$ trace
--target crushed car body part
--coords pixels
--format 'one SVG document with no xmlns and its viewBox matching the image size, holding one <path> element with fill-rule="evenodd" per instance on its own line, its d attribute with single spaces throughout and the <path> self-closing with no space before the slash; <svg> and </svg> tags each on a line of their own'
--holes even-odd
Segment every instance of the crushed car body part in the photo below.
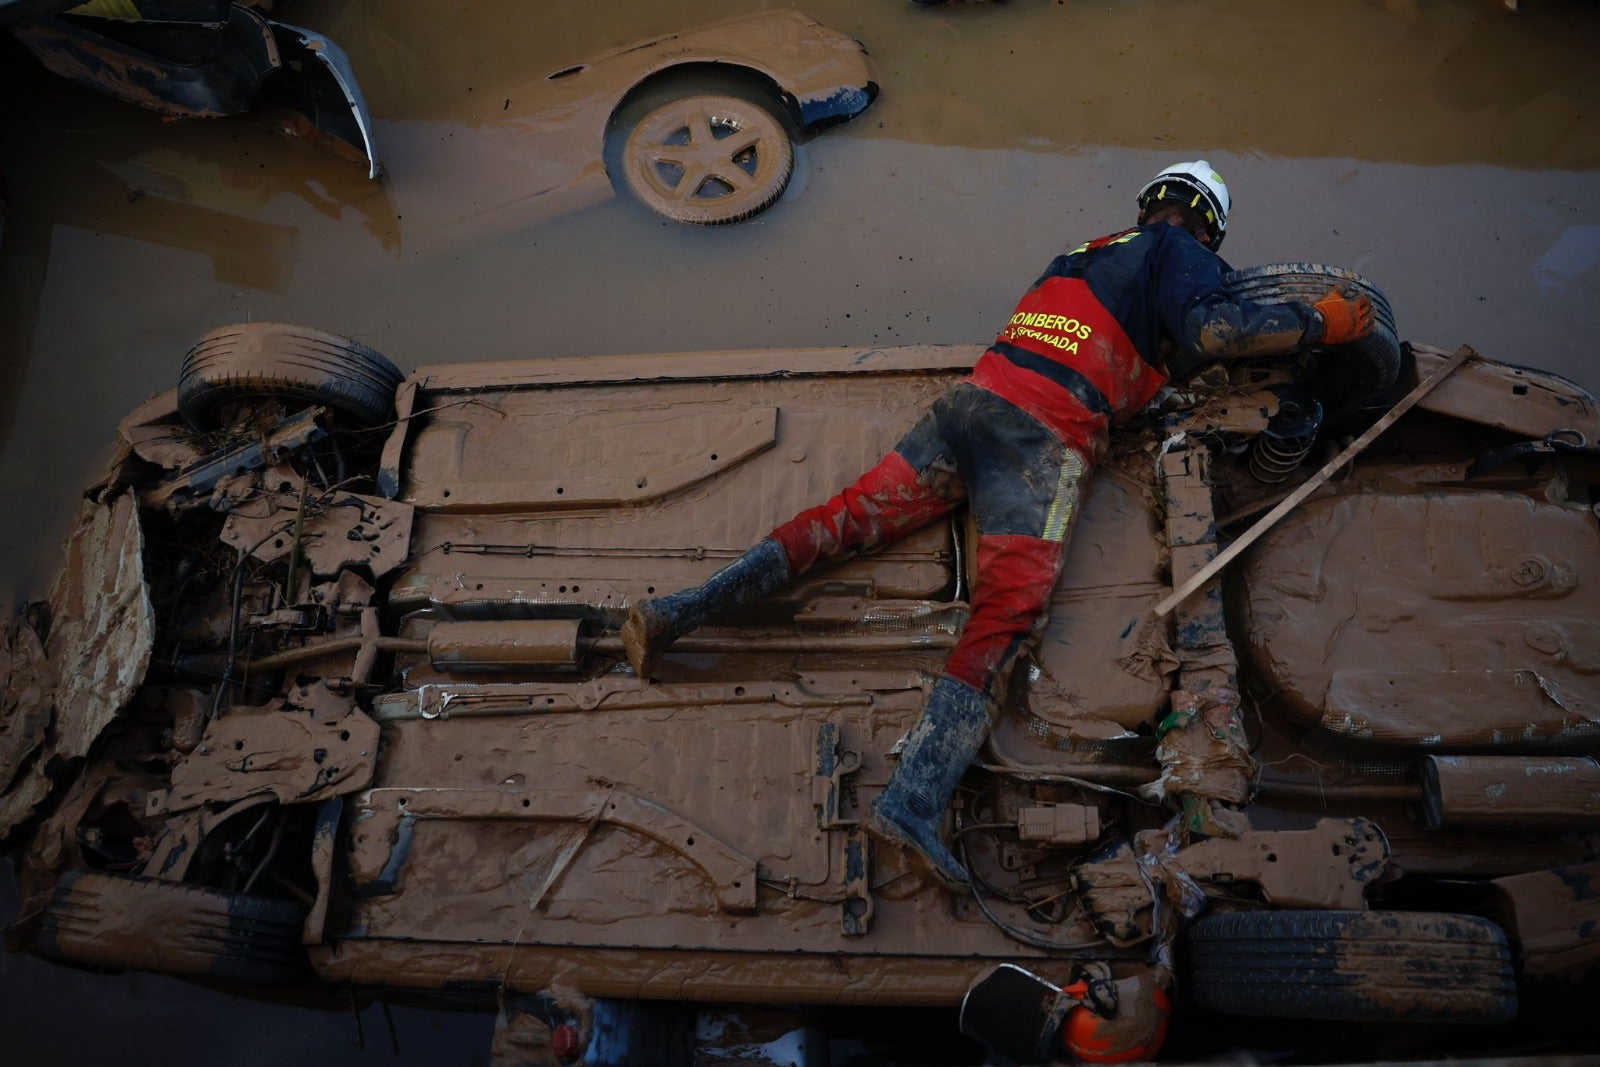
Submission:
<svg viewBox="0 0 1600 1067">
<path fill-rule="evenodd" d="M 311 408 L 282 420 L 259 439 L 228 443 L 184 469 L 171 475 L 141 497 L 141 504 L 147 507 L 180 507 L 203 503 L 209 504 L 212 491 L 225 479 L 267 467 L 283 452 L 296 450 L 325 436 L 320 420 L 327 416 L 323 408 Z"/>
<path fill-rule="evenodd" d="M 1235 825 L 1232 837 L 1212 837 L 1177 846 L 1166 836 L 1147 832 L 1102 851 L 1077 868 L 1076 879 L 1090 913 L 1100 931 L 1116 944 L 1138 944 L 1159 933 L 1163 907 L 1188 911 L 1192 898 L 1206 887 L 1252 884 L 1268 902 L 1283 907 L 1364 909 L 1368 891 L 1389 868 L 1390 847 L 1381 830 L 1368 819 L 1324 819 L 1308 830 L 1264 830 Z"/>
<path fill-rule="evenodd" d="M 1527 437 L 1543 438 L 1555 430 L 1572 430 L 1582 434 L 1590 442 L 1600 441 L 1600 409 L 1586 391 L 1558 375 L 1528 367 L 1478 360 L 1462 366 L 1417 404 L 1423 410 L 1505 430 Z M 1451 357 L 1451 352 L 1424 344 L 1412 344 L 1410 348 L 1416 361 L 1419 376 L 1430 379 Z"/>
<path fill-rule="evenodd" d="M 1157 727 L 1157 756 L 1162 768 L 1161 777 L 1150 791 L 1156 798 L 1184 797 L 1191 830 L 1215 833 L 1227 832 L 1211 814 L 1210 801 L 1239 805 L 1245 802 L 1256 768 L 1245 733 L 1240 705 L 1237 656 L 1227 633 L 1221 590 L 1214 588 L 1198 599 L 1181 602 L 1173 620 L 1176 632 L 1173 644 L 1179 667 L 1168 713 Z M 1209 452 L 1180 444 L 1160 456 L 1161 485 L 1165 496 L 1166 528 L 1174 586 L 1207 568 L 1217 555 L 1217 531 L 1209 472 Z"/>
<path fill-rule="evenodd" d="M 213 118 L 244 114 L 264 102 L 281 101 L 312 127 L 367 163 L 369 178 L 378 178 L 381 168 L 373 145 L 371 117 L 347 56 L 339 46 L 319 33 L 267 19 L 254 5 L 231 3 L 219 22 L 197 9 L 192 20 L 174 19 L 169 11 L 147 17 L 131 2 L 106 13 L 86 4 L 59 17 L 43 11 L 28 19 L 20 11 L 4 12 L 12 33 L 54 73 L 111 96 L 170 116 Z M 59 1 L 42 7 L 60 12 L 75 5 Z"/>
<path fill-rule="evenodd" d="M 153 50 L 154 42 L 142 48 L 105 34 L 106 23 L 95 17 L 77 20 L 52 18 L 21 22 L 10 29 L 53 73 L 111 96 L 163 113 L 196 118 L 217 118 L 247 112 L 266 78 L 283 65 L 268 20 L 250 7 L 232 5 L 224 23 L 164 23 L 158 28 L 172 36 L 172 52 L 211 47 L 203 63 L 177 61 Z"/>
<path fill-rule="evenodd" d="M 358 152 L 368 165 L 368 177 L 376 181 L 383 170 L 373 142 L 373 121 L 348 57 L 341 48 L 326 36 L 304 28 L 274 21 L 270 24 L 287 69 L 301 73 L 305 79 L 291 87 L 297 111 L 305 115 L 317 130 L 338 140 Z M 336 97 L 324 83 L 325 78 L 337 91 Z"/>
<path fill-rule="evenodd" d="M 204 803 L 227 802 L 268 792 L 284 803 L 308 803 L 363 789 L 371 780 L 378 747 L 378 725 L 353 707 L 338 718 L 321 719 L 310 713 L 292 714 L 283 707 L 270 705 L 262 709 L 239 709 L 210 723 L 198 748 L 173 765 L 170 790 L 149 794 L 148 814 L 184 810 Z"/>
<path fill-rule="evenodd" d="M 0 791 L 10 786 L 26 762 L 45 740 L 50 721 L 52 708 L 50 696 L 57 683 L 37 630 L 26 615 L 20 615 L 6 628 L 0 648 L 0 683 L 3 687 L 5 708 L 10 712 L 0 723 Z"/>
<path fill-rule="evenodd" d="M 1368 819 L 1322 819 L 1310 830 L 1255 830 L 1238 838 L 1211 838 L 1188 845 L 1171 860 L 1201 883 L 1224 884 L 1235 882 L 1254 883 L 1268 902 L 1283 907 L 1363 910 L 1367 891 L 1388 868 L 1390 846 L 1377 826 Z"/>
<path fill-rule="evenodd" d="M 413 508 L 406 504 L 349 492 L 318 495 L 300 522 L 299 491 L 264 493 L 232 507 L 220 539 L 266 563 L 291 556 L 297 543 L 303 547 L 303 555 L 316 577 L 333 577 L 345 568 L 363 566 L 377 579 L 403 564 L 410 540 Z M 263 448 L 267 455 L 286 446 L 276 444 L 276 432 Z M 291 438 L 286 447 L 300 447 L 316 438 L 308 437 L 302 440 Z M 284 535 L 295 528 L 301 532 L 298 539 Z"/>
<path fill-rule="evenodd" d="M 27 817 L 50 790 L 49 768 L 54 760 L 82 760 L 101 733 L 142 684 L 153 650 L 155 619 L 144 574 L 144 540 L 135 499 L 125 492 L 108 504 L 85 501 L 69 544 L 67 559 L 48 598 L 49 629 L 43 647 L 55 678 L 50 691 L 34 685 L 20 694 L 20 715 L 37 720 L 41 703 L 48 706 L 50 740 L 35 758 L 31 772 L 21 772 L 0 803 L 0 837 Z"/>
</svg>

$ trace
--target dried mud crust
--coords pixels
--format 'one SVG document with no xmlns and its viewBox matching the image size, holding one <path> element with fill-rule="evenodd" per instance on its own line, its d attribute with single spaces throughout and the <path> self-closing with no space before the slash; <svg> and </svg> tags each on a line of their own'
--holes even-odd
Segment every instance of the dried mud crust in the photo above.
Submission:
<svg viewBox="0 0 1600 1067">
<path fill-rule="evenodd" d="M 793 174 L 794 154 L 789 128 L 777 103 L 762 99 L 759 90 L 731 77 L 670 84 L 648 90 L 625 104 L 613 118 L 607 145 L 607 169 L 645 208 L 674 221 L 706 226 L 739 223 L 765 210 L 781 197 Z"/>
<path fill-rule="evenodd" d="M 1263 304 L 1286 303 L 1313 304 L 1335 286 L 1347 294 L 1367 295 L 1374 308 L 1376 323 L 1371 335 L 1341 346 L 1322 346 L 1323 366 L 1347 379 L 1348 400 L 1355 403 L 1372 403 L 1383 399 L 1397 384 L 1402 364 L 1401 349 L 1393 313 L 1383 291 L 1357 273 L 1341 267 L 1301 262 L 1258 265 L 1224 274 L 1223 286 L 1235 298 Z"/>
<path fill-rule="evenodd" d="M 297 325 L 277 323 L 248 323 L 219 328 L 202 336 L 186 355 L 179 377 L 177 404 L 184 419 L 197 429 L 212 429 L 224 405 L 261 398 L 281 398 L 328 406 L 366 426 L 380 425 L 392 416 L 395 392 L 405 375 L 385 357 L 355 340 Z"/>
<path fill-rule="evenodd" d="M 1474 916 L 1411 912 L 1301 911 L 1282 910 L 1206 916 L 1192 923 L 1186 935 L 1186 970 L 1191 1001 L 1205 1010 L 1233 1016 L 1361 1022 L 1503 1023 L 1516 1015 L 1517 999 L 1512 957 L 1504 932 L 1491 921 Z"/>
<path fill-rule="evenodd" d="M 261 985 L 285 985 L 301 979 L 307 966 L 301 938 L 304 910 L 298 903 L 230 893 L 154 879 L 83 870 L 63 876 L 42 915 L 34 942 L 39 954 L 61 961 L 99 968 L 210 977 Z"/>
</svg>

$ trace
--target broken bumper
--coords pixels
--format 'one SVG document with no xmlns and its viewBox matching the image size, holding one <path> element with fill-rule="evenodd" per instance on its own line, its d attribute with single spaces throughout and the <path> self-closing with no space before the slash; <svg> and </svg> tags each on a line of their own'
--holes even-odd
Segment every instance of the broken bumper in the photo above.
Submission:
<svg viewBox="0 0 1600 1067">
<path fill-rule="evenodd" d="M 254 10 L 235 3 L 221 22 L 106 19 L 93 17 L 44 17 L 16 22 L 10 30 L 52 72 L 113 97 L 169 115 L 210 118 L 242 114 L 265 102 L 287 107 L 305 118 L 311 129 L 358 154 L 367 163 L 369 177 L 377 178 L 381 170 L 372 142 L 372 120 L 346 54 L 331 40 L 313 31 L 270 20 Z"/>
</svg>

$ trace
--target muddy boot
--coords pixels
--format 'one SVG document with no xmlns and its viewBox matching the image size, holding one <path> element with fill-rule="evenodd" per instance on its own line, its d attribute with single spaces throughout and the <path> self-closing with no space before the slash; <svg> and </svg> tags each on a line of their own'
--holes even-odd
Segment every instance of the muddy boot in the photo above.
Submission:
<svg viewBox="0 0 1600 1067">
<path fill-rule="evenodd" d="M 990 724 L 988 702 L 983 693 L 961 682 L 944 676 L 935 684 L 921 715 L 908 736 L 897 765 L 886 788 L 872 804 L 864 822 L 868 831 L 919 854 L 950 889 L 965 889 L 971 882 L 968 874 L 940 838 L 940 822 L 957 784 L 988 734 Z"/>
<path fill-rule="evenodd" d="M 766 538 L 698 586 L 661 597 L 643 600 L 632 607 L 622 629 L 621 635 L 626 655 L 636 675 L 643 679 L 654 662 L 670 644 L 712 616 L 751 602 L 781 587 L 790 577 L 788 559 L 782 546 L 773 538 Z"/>
</svg>

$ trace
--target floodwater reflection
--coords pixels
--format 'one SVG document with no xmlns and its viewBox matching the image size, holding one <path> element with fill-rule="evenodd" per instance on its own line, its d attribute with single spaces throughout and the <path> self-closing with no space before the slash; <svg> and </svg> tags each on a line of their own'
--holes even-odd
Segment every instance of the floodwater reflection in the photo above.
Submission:
<svg viewBox="0 0 1600 1067">
<path fill-rule="evenodd" d="M 1551 247 L 1534 263 L 1534 278 L 1543 297 L 1555 297 L 1574 291 L 1593 293 L 1600 290 L 1600 225 L 1586 224 L 1566 227 Z"/>
</svg>

